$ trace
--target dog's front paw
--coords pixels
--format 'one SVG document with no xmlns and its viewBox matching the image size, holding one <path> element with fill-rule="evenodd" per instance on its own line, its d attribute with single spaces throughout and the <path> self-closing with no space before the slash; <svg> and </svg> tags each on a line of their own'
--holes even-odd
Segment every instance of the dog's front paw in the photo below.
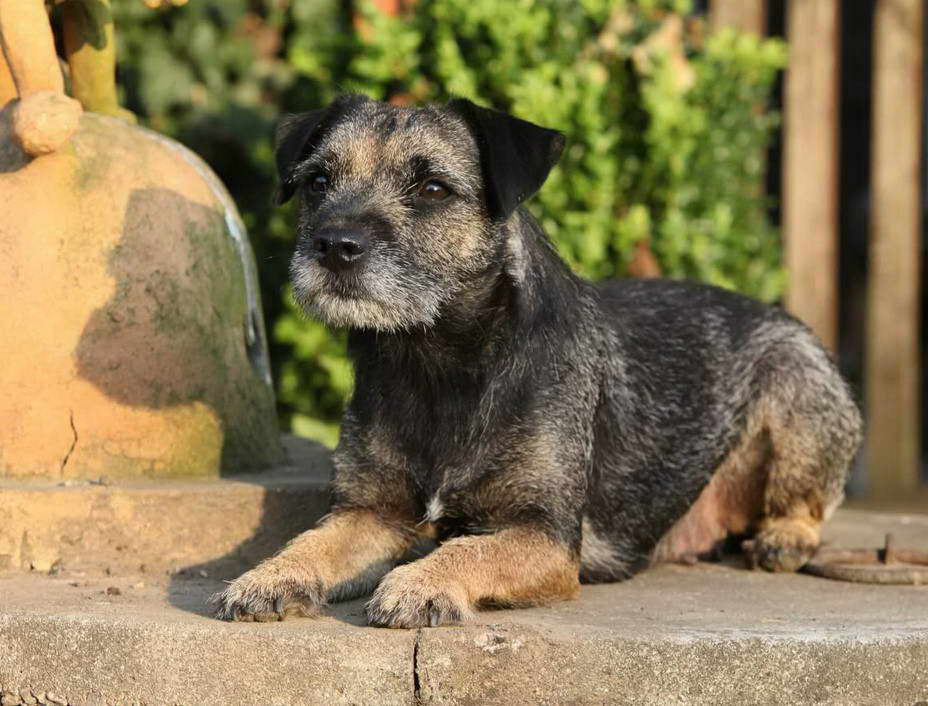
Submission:
<svg viewBox="0 0 928 706">
<path fill-rule="evenodd" d="M 366 607 L 369 624 L 376 626 L 398 628 L 434 627 L 439 625 L 463 623 L 471 619 L 473 614 L 464 589 L 457 584 L 440 582 L 413 563 L 393 569 L 380 583 Z"/>
<path fill-rule="evenodd" d="M 802 521 L 785 519 L 773 522 L 767 528 L 763 529 L 751 540 L 744 542 L 742 546 L 748 566 L 752 568 L 761 568 L 774 572 L 796 572 L 814 556 L 819 545 L 819 537 L 817 531 Z"/>
<path fill-rule="evenodd" d="M 269 622 L 278 621 L 290 616 L 311 617 L 318 615 L 325 600 L 324 590 L 321 580 L 308 577 L 306 571 L 298 571 L 284 564 L 277 564 L 272 560 L 247 572 L 234 581 L 223 591 L 213 595 L 210 601 L 215 617 L 224 620 L 248 622 Z"/>
</svg>

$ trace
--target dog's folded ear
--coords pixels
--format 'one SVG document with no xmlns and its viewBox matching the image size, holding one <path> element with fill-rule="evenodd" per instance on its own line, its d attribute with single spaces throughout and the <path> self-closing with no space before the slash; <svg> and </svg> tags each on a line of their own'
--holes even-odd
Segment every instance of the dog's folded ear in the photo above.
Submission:
<svg viewBox="0 0 928 706">
<path fill-rule="evenodd" d="M 519 205 L 538 191 L 562 153 L 565 141 L 562 133 L 530 123 L 499 111 L 478 106 L 466 99 L 458 98 L 448 102 L 448 107 L 465 120 L 476 140 L 479 150 L 488 211 L 492 220 L 505 221 Z"/>
<path fill-rule="evenodd" d="M 338 97 L 326 108 L 303 113 L 286 115 L 278 123 L 275 136 L 275 157 L 279 181 L 276 202 L 281 205 L 291 199 L 296 189 L 295 171 L 297 166 L 307 159 L 325 135 L 328 129 L 338 121 L 347 112 L 369 100 L 366 96 L 347 94 Z"/>
</svg>

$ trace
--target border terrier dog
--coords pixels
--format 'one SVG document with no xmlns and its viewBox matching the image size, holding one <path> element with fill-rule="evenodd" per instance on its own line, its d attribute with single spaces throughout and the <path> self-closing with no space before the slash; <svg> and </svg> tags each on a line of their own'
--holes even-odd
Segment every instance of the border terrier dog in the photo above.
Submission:
<svg viewBox="0 0 928 706">
<path fill-rule="evenodd" d="M 213 597 L 218 618 L 267 622 L 291 615 L 315 616 L 326 603 L 371 594 L 366 614 L 371 625 L 411 628 L 467 621 L 479 607 L 537 605 L 578 596 L 580 582 L 620 581 L 657 562 L 690 561 L 729 536 L 745 536 L 749 563 L 771 571 L 796 571 L 817 551 L 821 525 L 842 500 L 845 476 L 861 440 L 862 418 L 832 359 L 808 328 L 781 310 L 715 287 L 668 280 L 630 280 L 591 284 L 572 274 L 522 203 L 540 188 L 564 147 L 562 134 L 458 98 L 442 106 L 398 107 L 348 95 L 324 109 L 289 117 L 278 130 L 279 202 L 298 196 L 298 237 L 291 268 L 295 296 L 307 313 L 347 330 L 357 380 L 334 456 L 333 505 L 329 516 Z M 423 537 L 438 542 L 431 554 L 402 564 L 411 547 Z"/>
</svg>

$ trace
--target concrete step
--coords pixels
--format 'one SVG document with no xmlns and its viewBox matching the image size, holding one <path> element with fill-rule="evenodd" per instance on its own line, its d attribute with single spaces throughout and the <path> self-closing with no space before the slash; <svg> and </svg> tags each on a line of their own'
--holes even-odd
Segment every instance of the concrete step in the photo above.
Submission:
<svg viewBox="0 0 928 706">
<path fill-rule="evenodd" d="M 121 573 L 175 571 L 184 566 L 196 571 L 237 571 L 276 551 L 286 540 L 314 524 L 328 509 L 328 482 L 332 474 L 329 453 L 323 446 L 294 437 L 284 438 L 287 462 L 261 474 L 231 476 L 217 479 L 100 482 L 28 483 L 0 480 L 0 569 L 57 570 L 63 567 L 79 571 Z"/>
<path fill-rule="evenodd" d="M 580 600 L 544 608 L 481 613 L 477 625 L 409 631 L 364 627 L 363 601 L 335 605 L 326 617 L 269 624 L 220 623 L 206 616 L 205 602 L 227 576 L 197 573 L 100 575 L 63 568 L 57 576 L 8 572 L 0 578 L 0 685 L 7 693 L 2 703 L 15 703 L 15 694 L 49 694 L 70 704 L 415 704 L 546 704 L 663 703 L 720 704 L 917 704 L 928 700 L 928 586 L 883 586 L 845 583 L 804 575 L 777 575 L 746 571 L 735 558 L 724 563 L 658 567 L 624 583 L 584 587 Z M 826 535 L 834 546 L 880 546 L 887 531 L 895 533 L 899 545 L 928 548 L 928 516 L 881 514 L 844 510 L 831 521 Z"/>
</svg>

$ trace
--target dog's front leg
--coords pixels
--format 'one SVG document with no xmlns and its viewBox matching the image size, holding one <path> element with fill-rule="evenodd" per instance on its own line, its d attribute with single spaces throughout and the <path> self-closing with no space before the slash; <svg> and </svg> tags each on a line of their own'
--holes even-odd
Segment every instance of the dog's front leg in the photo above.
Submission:
<svg viewBox="0 0 928 706">
<path fill-rule="evenodd" d="M 506 528 L 493 534 L 465 536 L 449 540 L 424 558 L 392 570 L 378 586 L 367 606 L 368 620 L 373 625 L 401 628 L 408 628 L 464 622 L 473 616 L 474 609 L 482 605 L 521 607 L 574 598 L 579 594 L 578 559 L 568 547 L 536 529 L 528 527 Z"/>
<path fill-rule="evenodd" d="M 211 599 L 218 618 L 227 620 L 250 621 L 277 621 L 288 615 L 313 616 L 327 600 L 343 600 L 368 593 L 410 547 L 415 535 L 367 510 L 340 510 L 330 515 L 316 528 L 297 536 L 280 552 L 244 574 Z"/>
</svg>

